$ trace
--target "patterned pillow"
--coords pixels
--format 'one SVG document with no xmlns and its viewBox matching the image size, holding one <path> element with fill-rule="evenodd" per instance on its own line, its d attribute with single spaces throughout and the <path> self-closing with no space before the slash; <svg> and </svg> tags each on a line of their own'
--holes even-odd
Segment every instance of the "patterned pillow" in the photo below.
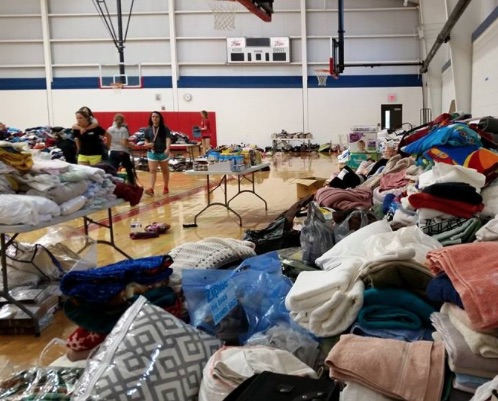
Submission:
<svg viewBox="0 0 498 401">
<path fill-rule="evenodd" d="M 209 358 L 221 345 L 219 340 L 195 329 L 160 308 L 148 303 L 144 297 L 139 297 L 121 318 L 97 352 L 90 360 L 73 396 L 73 401 L 102 400 L 122 401 L 137 400 L 192 401 L 197 399 L 203 369 Z"/>
</svg>

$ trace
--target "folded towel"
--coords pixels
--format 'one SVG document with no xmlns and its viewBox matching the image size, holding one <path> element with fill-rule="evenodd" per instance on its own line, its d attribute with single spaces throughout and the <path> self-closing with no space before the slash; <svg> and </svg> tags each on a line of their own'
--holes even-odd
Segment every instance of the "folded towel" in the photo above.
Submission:
<svg viewBox="0 0 498 401">
<path fill-rule="evenodd" d="M 393 288 L 406 289 L 415 293 L 420 297 L 426 299 L 427 297 L 425 293 L 428 285 L 434 276 L 432 272 L 424 265 L 412 259 L 406 260 L 398 260 L 383 262 L 374 262 L 368 263 L 362 266 L 360 272 L 360 277 L 366 285 L 376 288 Z M 415 252 L 412 250 L 414 256 Z"/>
<path fill-rule="evenodd" d="M 420 341 L 409 343 L 396 340 L 362 337 L 348 334 L 342 336 L 337 344 L 332 348 L 325 361 L 330 370 L 330 377 L 345 381 L 353 381 L 392 398 L 410 401 L 419 401 L 440 400 L 444 381 L 444 348 L 442 343 L 435 343 L 427 341 Z"/>
<path fill-rule="evenodd" d="M 389 398 L 384 395 L 370 389 L 357 383 L 351 381 L 346 383 L 346 387 L 344 389 L 341 393 L 340 400 L 343 401 L 358 401 L 362 400 L 375 401 L 388 401 L 393 400 L 393 398 Z"/>
<path fill-rule="evenodd" d="M 447 315 L 439 312 L 436 312 L 431 315 L 431 320 L 434 326 L 441 337 L 448 355 L 448 363 L 451 370 L 457 373 L 461 373 L 484 377 L 491 378 L 498 374 L 498 366 L 496 359 L 486 358 L 477 355 L 472 352 L 461 334 L 453 325 Z"/>
<path fill-rule="evenodd" d="M 330 295 L 330 299 L 326 302 L 314 309 L 304 310 L 291 310 L 290 315 L 295 322 L 317 336 L 322 337 L 328 337 L 342 333 L 354 322 L 362 305 L 363 297 L 364 285 L 362 281 L 358 281 L 353 284 L 351 288 L 344 292 L 338 291 Z"/>
<path fill-rule="evenodd" d="M 463 306 L 460 295 L 457 292 L 448 276 L 444 273 L 440 273 L 430 281 L 426 289 L 427 295 L 432 301 L 441 302 L 450 302 L 455 304 L 463 308 Z"/>
<path fill-rule="evenodd" d="M 304 271 L 299 274 L 295 282 L 286 297 L 285 304 L 289 310 L 301 310 L 314 309 L 330 299 L 335 292 L 345 292 L 351 287 L 353 282 L 357 275 L 358 264 L 349 264 L 347 268 L 344 266 L 339 269 L 328 271 Z"/>
<path fill-rule="evenodd" d="M 460 295 L 465 309 L 473 326 L 478 330 L 486 330 L 498 327 L 498 308 L 496 308 L 496 294 L 498 290 L 498 282 L 496 278 L 496 260 L 498 260 L 498 244 L 494 242 L 477 242 L 473 243 L 456 245 L 428 252 L 426 263 L 435 274 L 445 271 L 457 291 Z"/>
<path fill-rule="evenodd" d="M 341 292 L 337 293 L 327 302 L 312 312 L 310 316 L 309 330 L 314 334 L 321 337 L 328 337 L 342 333 L 354 322 L 362 305 L 363 301 L 364 283 L 358 280 L 347 292 Z"/>
<path fill-rule="evenodd" d="M 360 336 L 399 340 L 409 342 L 424 340 L 432 341 L 432 331 L 427 328 L 423 328 L 415 330 L 395 329 L 387 329 L 385 328 L 375 329 L 363 327 L 360 323 L 356 322 L 351 328 L 350 333 L 355 334 Z"/>
<path fill-rule="evenodd" d="M 445 313 L 448 315 L 451 322 L 457 330 L 461 333 L 472 352 L 477 355 L 480 355 L 487 358 L 498 358 L 498 337 L 490 334 L 481 333 L 474 330 L 464 324 L 453 314 L 452 310 L 449 306 L 449 303 L 445 303 L 441 309 L 441 313 Z M 497 364 L 498 364 L 498 359 L 495 359 Z"/>
<path fill-rule="evenodd" d="M 495 396 L 498 391 L 498 377 L 497 375 L 494 379 L 484 384 L 477 389 L 474 396 L 470 401 L 486 401 L 490 399 L 490 397 Z"/>
</svg>

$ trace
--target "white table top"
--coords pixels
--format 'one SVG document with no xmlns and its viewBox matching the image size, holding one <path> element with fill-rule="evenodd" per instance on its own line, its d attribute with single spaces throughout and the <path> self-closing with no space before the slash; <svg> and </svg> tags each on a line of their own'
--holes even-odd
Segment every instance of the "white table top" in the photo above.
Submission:
<svg viewBox="0 0 498 401">
<path fill-rule="evenodd" d="M 270 165 L 270 163 L 263 163 L 251 167 L 241 171 L 199 171 L 190 170 L 184 171 L 185 174 L 190 175 L 197 175 L 201 176 L 214 175 L 243 175 L 262 170 Z"/>
<path fill-rule="evenodd" d="M 0 225 L 0 233 L 21 233 L 34 231 L 40 229 L 47 227 L 53 226 L 61 223 L 85 216 L 120 205 L 126 202 L 123 198 L 117 198 L 117 199 L 107 202 L 102 208 L 98 209 L 81 209 L 78 211 L 69 215 L 61 216 L 56 217 L 48 221 L 41 222 L 36 225 L 29 225 L 25 224 L 17 225 Z"/>
</svg>

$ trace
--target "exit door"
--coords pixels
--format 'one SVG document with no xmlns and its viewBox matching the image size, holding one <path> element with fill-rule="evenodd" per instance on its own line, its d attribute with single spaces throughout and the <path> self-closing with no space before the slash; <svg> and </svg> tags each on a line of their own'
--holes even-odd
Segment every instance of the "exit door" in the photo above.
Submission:
<svg viewBox="0 0 498 401">
<path fill-rule="evenodd" d="M 402 120 L 402 104 L 382 104 L 381 107 L 381 128 L 386 129 L 395 130 L 401 127 L 403 123 Z"/>
</svg>

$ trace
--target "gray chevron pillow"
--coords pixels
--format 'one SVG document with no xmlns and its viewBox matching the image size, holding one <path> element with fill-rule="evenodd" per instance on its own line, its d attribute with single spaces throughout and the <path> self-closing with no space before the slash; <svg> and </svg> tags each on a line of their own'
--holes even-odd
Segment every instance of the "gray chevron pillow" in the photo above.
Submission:
<svg viewBox="0 0 498 401">
<path fill-rule="evenodd" d="M 196 401 L 202 377 L 202 371 L 209 358 L 221 345 L 219 340 L 204 333 L 185 323 L 162 309 L 147 302 L 144 297 L 139 297 L 121 318 L 95 355 L 91 358 L 72 398 L 76 401 L 100 400 L 119 401 L 139 400 L 170 401 Z"/>
</svg>

